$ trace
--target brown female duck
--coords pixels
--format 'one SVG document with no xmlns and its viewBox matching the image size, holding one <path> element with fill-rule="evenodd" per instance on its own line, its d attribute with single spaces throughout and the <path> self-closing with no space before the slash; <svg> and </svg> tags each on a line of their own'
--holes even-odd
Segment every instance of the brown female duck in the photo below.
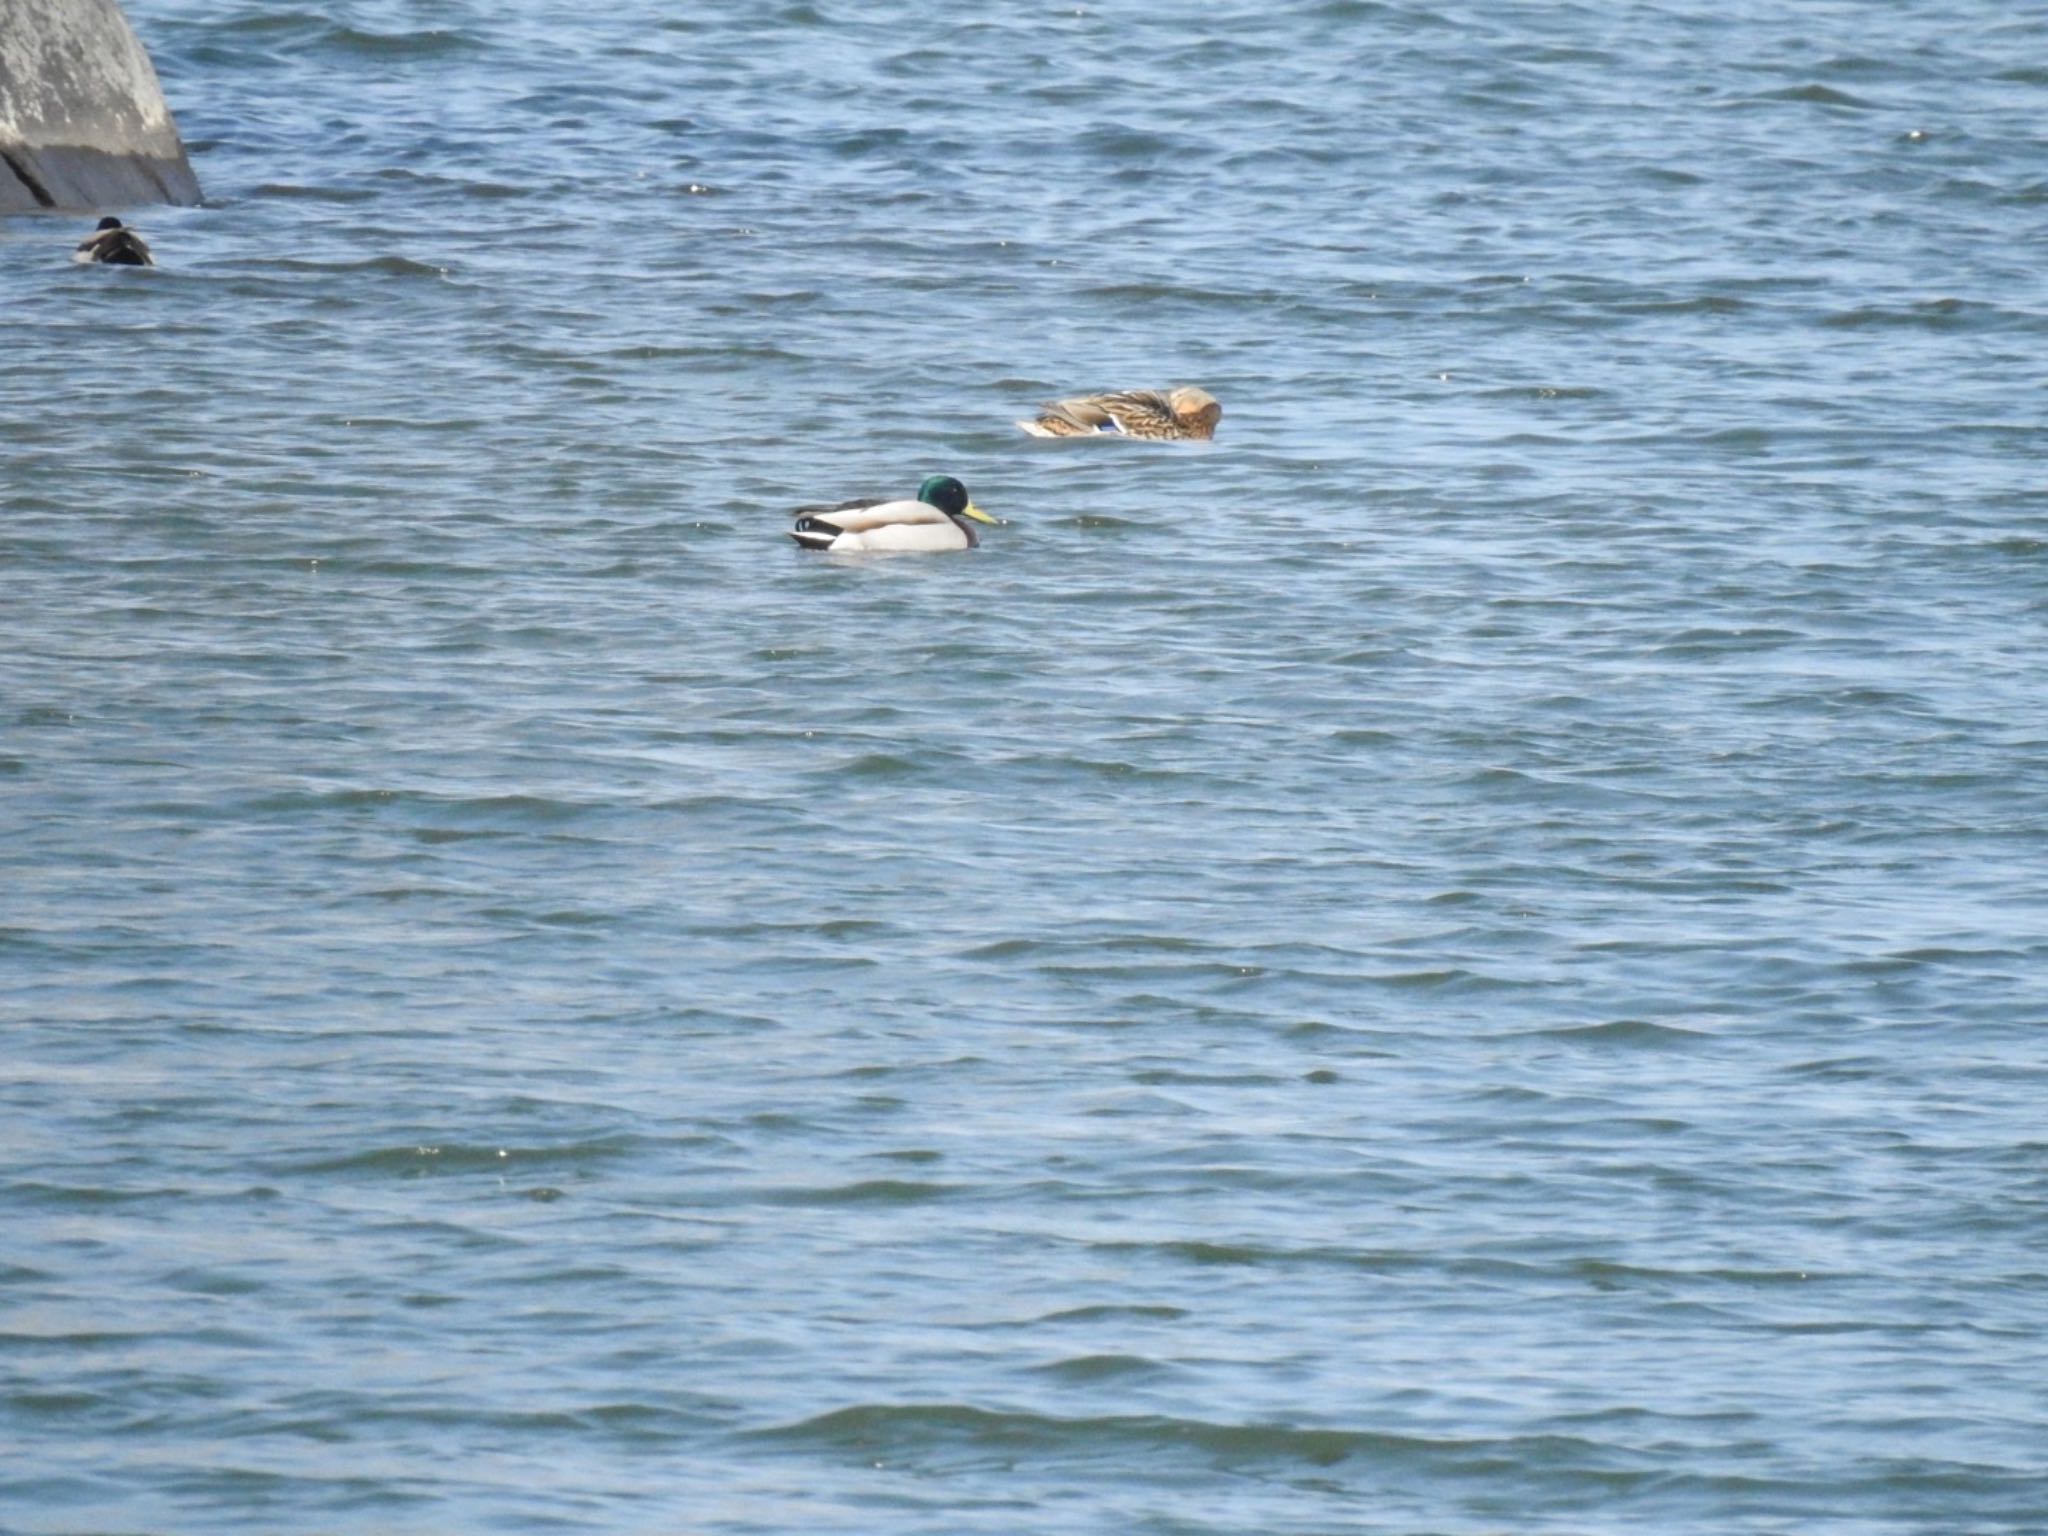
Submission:
<svg viewBox="0 0 2048 1536">
<path fill-rule="evenodd" d="M 1213 437 L 1222 406 L 1203 389 L 1183 385 L 1168 391 L 1138 390 L 1091 395 L 1057 401 L 1044 406 L 1036 418 L 1017 423 L 1025 432 L 1042 437 L 1117 435 L 1156 440 L 1205 440 Z"/>
</svg>

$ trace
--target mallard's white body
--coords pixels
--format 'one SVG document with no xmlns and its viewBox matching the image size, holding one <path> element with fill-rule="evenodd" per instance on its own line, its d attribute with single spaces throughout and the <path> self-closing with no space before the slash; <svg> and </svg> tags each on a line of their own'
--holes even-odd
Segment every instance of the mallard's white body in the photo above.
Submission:
<svg viewBox="0 0 2048 1536">
<path fill-rule="evenodd" d="M 874 498 L 848 501 L 834 506 L 799 507 L 791 536 L 804 548 L 834 552 L 887 551 L 951 551 L 977 548 L 979 540 L 967 519 L 993 524 L 997 521 L 972 503 L 963 485 L 950 476 L 931 476 L 922 484 L 917 498 L 892 499 Z"/>
<path fill-rule="evenodd" d="M 852 503 L 841 507 L 808 511 L 806 518 L 822 536 L 828 527 L 840 530 L 835 537 L 798 538 L 809 547 L 838 552 L 869 551 L 948 551 L 975 548 L 979 541 L 974 531 L 937 508 L 919 501 L 905 499 L 870 503 Z"/>
</svg>

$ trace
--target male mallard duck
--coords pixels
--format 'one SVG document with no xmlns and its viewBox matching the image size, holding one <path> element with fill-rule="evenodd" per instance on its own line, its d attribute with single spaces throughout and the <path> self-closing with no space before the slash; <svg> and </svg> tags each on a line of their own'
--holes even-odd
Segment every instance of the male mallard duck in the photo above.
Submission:
<svg viewBox="0 0 2048 1536">
<path fill-rule="evenodd" d="M 1211 439 L 1221 414 L 1220 404 L 1204 390 L 1189 385 L 1167 391 L 1141 390 L 1099 394 L 1048 403 L 1035 419 L 1017 423 L 1029 434 L 1044 437 L 1108 434 L 1158 440 Z"/>
<path fill-rule="evenodd" d="M 137 266 L 154 266 L 154 262 L 148 246 L 136 232 L 125 226 L 118 217 L 108 216 L 100 221 L 94 233 L 78 245 L 73 256 L 75 262 Z"/>
<path fill-rule="evenodd" d="M 980 542 L 966 518 L 993 525 L 998 521 L 973 504 L 963 483 L 951 476 L 933 475 L 924 480 L 913 499 L 856 499 L 833 506 L 798 507 L 792 537 L 804 548 L 840 552 L 863 551 L 942 551 L 971 549 Z"/>
</svg>

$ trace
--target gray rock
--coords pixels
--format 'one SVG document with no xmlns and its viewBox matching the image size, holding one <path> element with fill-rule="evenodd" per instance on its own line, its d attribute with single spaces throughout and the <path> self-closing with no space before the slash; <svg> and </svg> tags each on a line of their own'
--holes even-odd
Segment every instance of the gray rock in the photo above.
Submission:
<svg viewBox="0 0 2048 1536">
<path fill-rule="evenodd" d="M 150 59 L 115 0 L 0 0 L 0 214 L 43 209 L 90 210 L 148 202 L 197 203 L 202 196 Z"/>
</svg>

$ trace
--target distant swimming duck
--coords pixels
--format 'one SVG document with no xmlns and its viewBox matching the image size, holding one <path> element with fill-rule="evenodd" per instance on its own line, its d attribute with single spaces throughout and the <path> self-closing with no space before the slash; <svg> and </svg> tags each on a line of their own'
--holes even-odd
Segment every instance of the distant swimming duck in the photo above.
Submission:
<svg viewBox="0 0 2048 1536">
<path fill-rule="evenodd" d="M 1120 435 L 1156 440 L 1212 439 L 1221 414 L 1221 405 L 1203 389 L 1185 385 L 1168 391 L 1140 390 L 1099 394 L 1062 400 L 1045 405 L 1036 419 L 1017 423 L 1023 430 L 1035 436 Z"/>
<path fill-rule="evenodd" d="M 933 475 L 923 481 L 913 499 L 860 498 L 832 506 L 798 507 L 791 536 L 804 548 L 837 552 L 868 551 L 948 551 L 975 548 L 980 541 L 966 518 L 994 526 L 998 521 L 973 504 L 963 483 L 950 475 Z"/>
<path fill-rule="evenodd" d="M 108 216 L 99 221 L 95 232 L 78 245 L 72 258 L 75 262 L 137 266 L 155 266 L 153 258 L 147 245 L 137 233 L 124 225 L 118 217 Z"/>
</svg>

